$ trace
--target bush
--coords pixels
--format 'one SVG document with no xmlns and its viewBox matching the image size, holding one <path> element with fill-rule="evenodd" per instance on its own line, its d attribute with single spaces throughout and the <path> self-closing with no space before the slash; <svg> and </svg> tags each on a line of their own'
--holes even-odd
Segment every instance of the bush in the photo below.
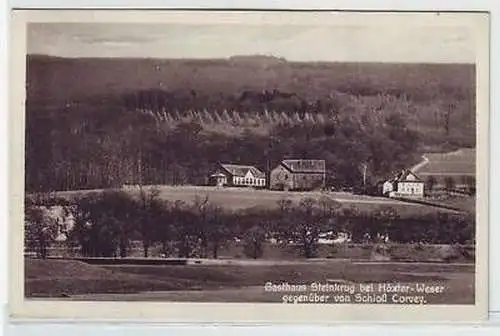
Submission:
<svg viewBox="0 0 500 336">
<path fill-rule="evenodd" d="M 263 256 L 263 245 L 265 241 L 266 233 L 262 228 L 258 226 L 254 226 L 249 230 L 245 233 L 244 240 L 244 253 L 247 257 L 255 259 L 259 258 Z"/>
<path fill-rule="evenodd" d="M 164 204 L 151 201 L 146 209 L 142 203 L 126 193 L 114 191 L 90 194 L 74 200 L 75 204 L 69 207 L 76 222 L 68 233 L 69 241 L 85 256 L 99 257 L 128 256 L 134 239 L 142 240 L 143 249 L 158 244 L 167 255 L 177 253 L 179 257 L 208 257 L 217 258 L 217 250 L 226 246 L 228 242 L 240 236 L 243 241 L 245 256 L 255 259 L 263 257 L 266 238 L 273 238 L 284 248 L 298 249 L 305 258 L 316 258 L 320 234 L 327 232 L 344 232 L 353 240 L 346 245 L 363 243 L 369 250 L 373 244 L 387 241 L 405 244 L 475 244 L 475 217 L 472 213 L 466 214 L 443 212 L 433 214 L 401 217 L 394 208 L 382 206 L 370 213 L 361 212 L 354 208 L 339 209 L 336 203 L 318 202 L 307 198 L 297 204 L 284 199 L 277 209 L 262 210 L 258 209 L 245 210 L 228 213 L 204 200 L 200 200 L 192 206 L 182 202 Z M 25 243 L 27 247 L 37 248 L 41 257 L 45 256 L 59 229 L 59 224 L 49 221 L 37 207 L 28 203 L 26 210 L 26 229 Z M 333 246 L 331 254 L 336 253 Z"/>
</svg>

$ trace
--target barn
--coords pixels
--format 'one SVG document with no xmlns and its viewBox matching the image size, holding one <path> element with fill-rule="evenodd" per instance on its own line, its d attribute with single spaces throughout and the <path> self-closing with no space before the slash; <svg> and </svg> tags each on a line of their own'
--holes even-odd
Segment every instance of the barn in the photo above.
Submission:
<svg viewBox="0 0 500 336">
<path fill-rule="evenodd" d="M 275 190 L 310 190 L 323 189 L 325 186 L 325 160 L 297 159 L 287 159 L 289 160 L 284 160 L 270 172 L 269 181 L 269 188 Z"/>
<path fill-rule="evenodd" d="M 216 172 L 210 175 L 211 184 L 217 186 L 247 186 L 260 188 L 264 188 L 266 185 L 266 177 L 264 172 L 253 166 L 247 165 L 225 164 L 220 164 Z"/>
</svg>

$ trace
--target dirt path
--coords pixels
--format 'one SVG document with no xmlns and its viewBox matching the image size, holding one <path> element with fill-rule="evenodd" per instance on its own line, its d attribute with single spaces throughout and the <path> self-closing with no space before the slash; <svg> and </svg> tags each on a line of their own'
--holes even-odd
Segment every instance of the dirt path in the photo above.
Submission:
<svg viewBox="0 0 500 336">
<path fill-rule="evenodd" d="M 410 169 L 412 172 L 417 173 L 418 171 L 419 170 L 427 164 L 429 163 L 429 160 L 426 155 L 422 155 L 422 161 L 417 164 Z"/>
</svg>

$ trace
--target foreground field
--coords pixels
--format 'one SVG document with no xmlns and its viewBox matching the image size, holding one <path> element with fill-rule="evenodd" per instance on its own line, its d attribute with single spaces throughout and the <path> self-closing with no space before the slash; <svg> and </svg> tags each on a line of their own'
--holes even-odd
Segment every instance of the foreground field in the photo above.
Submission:
<svg viewBox="0 0 500 336">
<path fill-rule="evenodd" d="M 256 190 L 248 188 L 226 188 L 191 186 L 154 186 L 159 190 L 161 199 L 172 201 L 181 200 L 190 203 L 197 197 L 208 197 L 211 202 L 228 209 L 235 210 L 249 208 L 276 208 L 279 200 L 286 198 L 297 204 L 305 197 L 311 197 L 317 199 L 321 197 L 326 196 L 341 203 L 343 207 L 355 206 L 361 211 L 369 212 L 381 206 L 390 206 L 395 208 L 400 215 L 424 214 L 434 212 L 438 208 L 419 204 L 413 204 L 391 199 L 339 192 L 292 192 L 261 190 Z M 95 192 L 100 190 L 90 190 L 88 191 L 66 191 L 55 193 L 59 196 L 69 198 Z M 139 188 L 132 188 L 123 189 L 133 194 L 138 194 Z M 150 189 L 152 186 L 145 186 L 145 190 Z M 448 210 L 441 209 L 443 212 Z"/>
<path fill-rule="evenodd" d="M 225 264 L 173 266 L 137 266 L 133 265 L 97 266 L 75 261 L 37 260 L 26 260 L 25 267 L 26 276 L 25 291 L 27 298 L 46 297 L 80 300 L 210 301 L 229 302 L 281 302 L 282 297 L 287 292 L 270 292 L 264 288 L 266 283 L 280 284 L 285 283 L 295 284 L 328 283 L 357 284 L 361 283 L 422 284 L 443 286 L 444 290 L 440 295 L 426 295 L 426 302 L 436 304 L 470 304 L 474 302 L 474 265 L 462 264 L 398 263 L 355 263 L 343 260 L 330 260 L 290 262 L 250 262 L 231 264 Z"/>
</svg>

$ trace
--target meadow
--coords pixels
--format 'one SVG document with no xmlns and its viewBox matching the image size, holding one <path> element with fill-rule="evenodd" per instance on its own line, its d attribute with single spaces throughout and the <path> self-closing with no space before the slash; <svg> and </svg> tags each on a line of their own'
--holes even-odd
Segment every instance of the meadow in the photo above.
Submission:
<svg viewBox="0 0 500 336">
<path fill-rule="evenodd" d="M 174 202 L 180 200 L 190 204 L 197 198 L 203 198 L 208 197 L 210 202 L 223 208 L 229 210 L 237 210 L 258 208 L 261 209 L 277 209 L 279 200 L 288 199 L 297 206 L 304 197 L 309 197 L 318 200 L 322 197 L 327 197 L 340 203 L 342 208 L 347 208 L 354 206 L 361 212 L 369 213 L 374 210 L 383 206 L 391 207 L 395 209 L 400 216 L 405 216 L 434 213 L 438 210 L 445 212 L 452 212 L 454 211 L 426 205 L 411 203 L 380 197 L 376 197 L 364 195 L 356 195 L 345 192 L 321 192 L 317 191 L 305 192 L 294 192 L 263 190 L 258 190 L 250 188 L 227 188 L 192 186 L 144 186 L 144 191 L 154 189 L 159 190 L 159 198 L 163 200 Z M 97 190 L 90 190 L 86 191 L 63 191 L 54 193 L 55 196 L 63 197 L 68 199 L 99 191 Z M 139 188 L 131 186 L 123 189 L 132 196 L 136 196 L 140 193 Z"/>
<path fill-rule="evenodd" d="M 445 286 L 445 292 L 440 295 L 426 295 L 429 304 L 470 304 L 474 302 L 474 265 L 447 264 L 355 263 L 339 260 L 266 264 L 257 262 L 244 265 L 206 265 L 174 266 L 97 266 L 74 261 L 40 260 L 27 259 L 25 263 L 25 295 L 29 298 L 61 298 L 65 300 L 114 300 L 224 302 L 280 302 L 280 296 L 287 293 L 270 293 L 263 290 L 266 282 L 298 284 L 317 282 L 360 283 L 394 283 L 405 284 L 424 283 Z"/>
<path fill-rule="evenodd" d="M 431 176 L 429 175 L 438 176 L 442 175 L 451 176 L 475 176 L 476 166 L 476 148 L 465 148 L 459 150 L 447 153 L 427 153 L 423 156 L 429 161 L 414 172 L 423 176 Z"/>
</svg>

